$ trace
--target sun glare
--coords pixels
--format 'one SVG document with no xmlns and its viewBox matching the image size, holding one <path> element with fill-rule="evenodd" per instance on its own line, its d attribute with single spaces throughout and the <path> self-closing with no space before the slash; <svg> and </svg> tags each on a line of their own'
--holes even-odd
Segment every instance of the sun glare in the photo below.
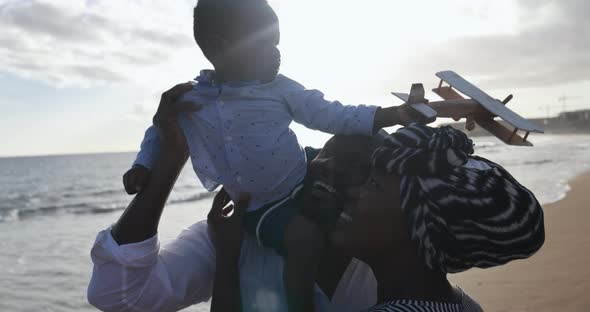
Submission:
<svg viewBox="0 0 590 312">
<path fill-rule="evenodd" d="M 276 10 L 281 20 L 283 64 L 282 71 L 289 75 L 296 75 L 303 83 L 335 91 L 341 96 L 343 91 L 348 96 L 352 96 L 350 87 L 359 85 L 359 78 L 392 75 L 393 73 L 384 72 L 382 68 L 394 68 L 420 49 L 432 44 L 463 36 L 514 32 L 516 16 L 512 1 L 507 0 L 487 1 L 483 0 L 421 1 L 364 1 L 302 0 L 298 1 L 274 0 L 270 3 Z"/>
</svg>

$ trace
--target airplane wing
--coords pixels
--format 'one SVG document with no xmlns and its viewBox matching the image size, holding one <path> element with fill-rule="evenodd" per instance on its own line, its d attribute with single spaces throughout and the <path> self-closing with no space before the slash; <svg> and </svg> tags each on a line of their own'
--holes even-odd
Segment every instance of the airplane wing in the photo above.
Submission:
<svg viewBox="0 0 590 312">
<path fill-rule="evenodd" d="M 509 145 L 524 146 L 534 146 L 530 141 L 527 141 L 527 135 L 524 138 L 517 134 L 516 131 L 511 131 L 503 125 L 497 121 L 492 118 L 491 116 L 487 117 L 475 116 L 474 120 L 476 123 L 487 131 L 495 136 L 502 141 Z"/>
<path fill-rule="evenodd" d="M 501 118 L 513 126 L 528 132 L 537 132 L 542 133 L 544 132 L 543 128 L 532 123 L 504 106 L 504 104 L 498 100 L 493 98 L 463 78 L 454 72 L 452 71 L 444 71 L 436 73 L 436 76 L 466 95 L 478 102 L 493 114 Z"/>
</svg>

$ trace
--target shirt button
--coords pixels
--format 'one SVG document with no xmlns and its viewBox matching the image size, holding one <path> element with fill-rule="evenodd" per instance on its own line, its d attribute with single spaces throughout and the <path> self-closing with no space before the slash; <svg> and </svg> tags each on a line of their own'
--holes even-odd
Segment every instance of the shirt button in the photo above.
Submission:
<svg viewBox="0 0 590 312">
<path fill-rule="evenodd" d="M 231 142 L 232 141 L 232 137 L 230 136 L 226 136 L 226 141 Z"/>
<path fill-rule="evenodd" d="M 221 100 L 218 101 L 219 105 L 223 107 L 224 106 L 224 102 Z"/>
<path fill-rule="evenodd" d="M 242 181 L 242 180 L 241 176 L 236 176 L 236 179 L 237 183 L 241 183 Z"/>
</svg>

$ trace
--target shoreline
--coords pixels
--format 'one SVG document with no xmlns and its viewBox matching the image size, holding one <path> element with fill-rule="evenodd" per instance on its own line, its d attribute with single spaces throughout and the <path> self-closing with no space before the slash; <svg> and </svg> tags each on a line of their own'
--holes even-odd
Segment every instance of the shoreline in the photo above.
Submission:
<svg viewBox="0 0 590 312">
<path fill-rule="evenodd" d="M 550 204 L 543 204 L 546 235 L 546 242 L 539 252 L 528 259 L 514 261 L 503 266 L 489 269 L 475 269 L 462 273 L 448 276 L 452 281 L 462 288 L 488 311 L 587 311 L 590 307 L 590 296 L 586 295 L 590 287 L 590 271 L 587 266 L 590 262 L 590 237 L 587 223 L 590 218 L 590 211 L 586 207 L 590 201 L 590 172 L 585 172 L 567 182 L 570 188 L 563 199 Z"/>
</svg>

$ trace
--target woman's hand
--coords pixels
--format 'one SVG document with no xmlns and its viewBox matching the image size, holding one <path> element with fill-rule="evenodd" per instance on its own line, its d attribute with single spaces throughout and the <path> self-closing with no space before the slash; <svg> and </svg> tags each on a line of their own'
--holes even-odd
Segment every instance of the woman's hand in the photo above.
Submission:
<svg viewBox="0 0 590 312">
<path fill-rule="evenodd" d="M 183 155 L 188 155 L 188 147 L 184 134 L 177 124 L 177 119 L 178 113 L 183 112 L 196 111 L 200 110 L 201 106 L 195 103 L 187 102 L 178 102 L 179 98 L 188 91 L 192 90 L 193 86 L 189 81 L 188 83 L 179 84 L 170 89 L 162 94 L 158 109 L 153 119 L 153 124 L 157 129 L 164 149 L 178 152 Z"/>
<path fill-rule="evenodd" d="M 249 202 L 249 195 L 241 195 L 236 205 L 229 204 L 231 200 L 223 187 L 215 197 L 210 211 L 207 218 L 211 236 L 216 249 L 218 260 L 235 263 L 239 260 L 243 236 L 242 219 Z"/>
</svg>

